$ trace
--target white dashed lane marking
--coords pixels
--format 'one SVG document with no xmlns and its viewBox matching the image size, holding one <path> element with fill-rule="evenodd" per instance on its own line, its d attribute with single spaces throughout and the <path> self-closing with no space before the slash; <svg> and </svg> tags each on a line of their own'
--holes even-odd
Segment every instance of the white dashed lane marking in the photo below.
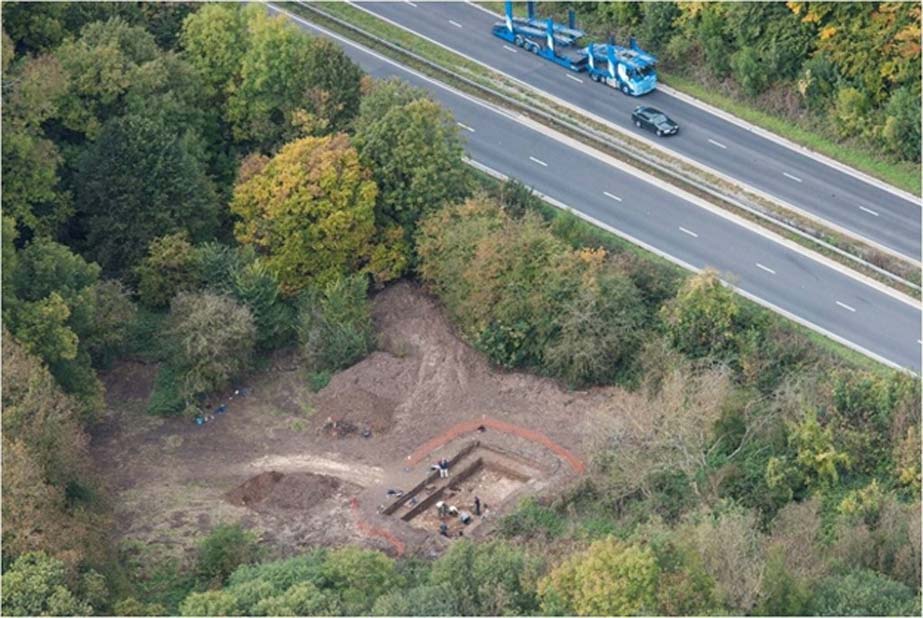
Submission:
<svg viewBox="0 0 923 618">
<path fill-rule="evenodd" d="M 851 312 L 856 312 L 856 309 L 850 306 L 839 301 L 836 301 L 836 304 L 845 309 Z"/>
<path fill-rule="evenodd" d="M 799 183 L 803 182 L 802 179 L 796 176 L 790 174 L 784 171 L 783 175 L 790 179 L 795 181 Z"/>
<path fill-rule="evenodd" d="M 616 201 L 621 202 L 622 202 L 622 198 L 613 194 L 609 192 L 604 192 L 604 195 Z"/>
<path fill-rule="evenodd" d="M 459 23 L 453 20 L 449 20 L 449 23 L 458 28 L 462 28 L 463 26 Z"/>
<path fill-rule="evenodd" d="M 759 263 L 756 263 L 756 266 L 761 269 L 774 275 L 777 273 L 772 269 L 767 267 Z"/>
<path fill-rule="evenodd" d="M 872 215 L 878 217 L 879 213 L 863 206 L 859 206 L 859 209 Z"/>
<path fill-rule="evenodd" d="M 471 127 L 460 122 L 455 123 L 460 127 L 470 132 L 476 132 L 474 131 L 476 130 Z"/>
<path fill-rule="evenodd" d="M 503 48 L 510 52 L 515 53 L 517 53 L 517 50 L 507 45 L 503 45 Z"/>
<path fill-rule="evenodd" d="M 727 146 L 721 143 L 711 139 L 708 139 L 708 142 L 722 149 L 727 149 Z"/>
<path fill-rule="evenodd" d="M 693 237 L 697 238 L 698 234 L 680 226 L 679 229 L 684 233 Z"/>
<path fill-rule="evenodd" d="M 565 74 L 566 77 L 574 81 L 581 83 L 583 83 L 583 80 L 578 78 L 574 76 L 569 74 Z"/>
<path fill-rule="evenodd" d="M 530 156 L 529 159 L 538 164 L 544 167 L 548 167 L 548 164 L 534 157 Z"/>
</svg>

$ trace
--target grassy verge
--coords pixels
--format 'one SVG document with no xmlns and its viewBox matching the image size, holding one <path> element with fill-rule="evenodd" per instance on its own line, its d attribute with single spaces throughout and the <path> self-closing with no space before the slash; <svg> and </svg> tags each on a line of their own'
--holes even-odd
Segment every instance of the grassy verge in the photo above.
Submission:
<svg viewBox="0 0 923 618">
<path fill-rule="evenodd" d="M 693 80 L 674 73 L 665 73 L 662 69 L 658 69 L 658 77 L 665 84 L 798 144 L 811 149 L 916 195 L 921 195 L 921 183 L 920 166 L 909 162 L 901 163 L 892 163 L 880 160 L 864 149 L 848 146 L 794 124 L 789 120 L 768 114 L 702 85 Z"/>
</svg>

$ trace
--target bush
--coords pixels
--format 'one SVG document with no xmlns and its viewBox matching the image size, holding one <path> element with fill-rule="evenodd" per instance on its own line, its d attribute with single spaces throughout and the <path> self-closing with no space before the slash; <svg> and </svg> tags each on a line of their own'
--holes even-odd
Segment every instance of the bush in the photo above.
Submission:
<svg viewBox="0 0 923 618">
<path fill-rule="evenodd" d="M 2 607 L 4 615 L 23 616 L 50 615 L 90 615 L 94 610 L 87 602 L 80 598 L 67 586 L 68 574 L 64 564 L 40 551 L 21 555 L 2 576 Z"/>
<path fill-rule="evenodd" d="M 232 525 L 218 525 L 200 545 L 195 569 L 197 577 L 204 583 L 211 585 L 223 585 L 238 567 L 247 563 L 256 562 L 259 557 L 259 550 L 256 537 L 252 532 L 246 531 L 238 524 Z"/>
<path fill-rule="evenodd" d="M 190 294 L 181 292 L 172 302 L 168 333 L 171 340 L 171 354 L 168 362 L 173 368 L 179 378 L 179 389 L 186 401 L 190 402 L 196 397 L 225 387 L 249 366 L 256 336 L 256 330 L 250 310 L 227 297 L 206 293 Z"/>
<path fill-rule="evenodd" d="M 528 538 L 534 537 L 540 534 L 550 538 L 558 537 L 563 534 L 565 527 L 565 522 L 561 515 L 552 509 L 538 504 L 534 498 L 528 498 L 523 500 L 515 511 L 501 520 L 500 529 L 503 535 L 509 537 L 522 536 Z"/>
<path fill-rule="evenodd" d="M 321 288 L 311 288 L 299 298 L 298 319 L 299 341 L 306 359 L 311 366 L 319 371 L 336 371 L 352 365 L 371 351 L 375 340 L 370 306 L 367 297 L 367 281 L 364 276 L 356 275 L 332 281 Z"/>
<path fill-rule="evenodd" d="M 715 354 L 725 354 L 733 350 L 738 329 L 737 319 L 740 312 L 740 307 L 734 292 L 722 284 L 716 272 L 707 270 L 699 274 L 689 278 L 679 291 L 675 299 L 663 307 L 662 313 L 667 329 L 677 349 L 695 358 Z"/>
<path fill-rule="evenodd" d="M 920 604 L 916 593 L 906 586 L 869 569 L 858 569 L 845 574 L 827 578 L 818 585 L 811 603 L 812 613 L 819 615 L 848 616 L 879 616 L 920 615 Z"/>
<path fill-rule="evenodd" d="M 754 96 L 763 91 L 767 86 L 767 78 L 764 64 L 755 50 L 750 47 L 744 47 L 732 56 L 731 65 L 735 78 L 747 94 Z"/>
</svg>

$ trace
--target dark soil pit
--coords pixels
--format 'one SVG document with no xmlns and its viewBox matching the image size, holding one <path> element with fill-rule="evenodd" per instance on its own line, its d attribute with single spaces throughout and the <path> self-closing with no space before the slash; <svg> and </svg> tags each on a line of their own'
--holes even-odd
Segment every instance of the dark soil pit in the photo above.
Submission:
<svg viewBox="0 0 923 618">
<path fill-rule="evenodd" d="M 274 471 L 259 474 L 226 494 L 226 499 L 232 504 L 258 510 L 295 510 L 306 511 L 334 495 L 341 485 L 340 481 L 333 477 L 308 473 L 295 473 L 285 474 Z"/>
</svg>

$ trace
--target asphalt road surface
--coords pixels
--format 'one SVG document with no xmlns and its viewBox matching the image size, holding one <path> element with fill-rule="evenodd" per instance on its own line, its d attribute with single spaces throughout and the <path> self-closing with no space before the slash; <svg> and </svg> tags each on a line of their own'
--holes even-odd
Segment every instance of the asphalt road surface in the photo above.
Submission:
<svg viewBox="0 0 923 618">
<path fill-rule="evenodd" d="M 353 60 L 375 78 L 397 77 L 429 91 L 435 99 L 453 112 L 471 159 L 524 183 L 543 193 L 696 268 L 713 267 L 735 283 L 740 290 L 846 342 L 901 367 L 920 372 L 921 307 L 914 306 L 751 229 L 705 209 L 588 154 L 583 146 L 563 144 L 542 130 L 523 125 L 508 113 L 491 107 L 416 74 L 354 44 L 333 37 Z M 321 30 L 300 18 L 295 22 L 317 35 Z"/>
<path fill-rule="evenodd" d="M 659 142 L 676 152 L 895 252 L 919 261 L 921 257 L 921 208 L 919 200 L 909 200 L 862 180 L 658 90 L 641 97 L 627 96 L 510 45 L 491 34 L 491 27 L 499 18 L 466 3 L 364 2 L 356 5 L 436 41 L 465 56 L 483 63 L 620 126 Z M 634 127 L 630 119 L 631 111 L 640 104 L 656 107 L 678 122 L 681 128 L 679 135 L 661 139 Z"/>
</svg>

